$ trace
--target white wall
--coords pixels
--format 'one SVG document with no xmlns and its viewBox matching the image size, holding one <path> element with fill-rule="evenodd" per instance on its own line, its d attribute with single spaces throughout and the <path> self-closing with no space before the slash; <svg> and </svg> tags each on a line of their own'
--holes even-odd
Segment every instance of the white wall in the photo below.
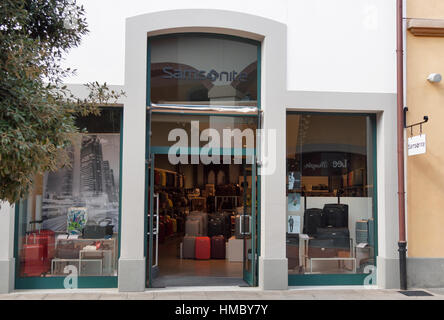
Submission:
<svg viewBox="0 0 444 320">
<path fill-rule="evenodd" d="M 199 0 L 187 1 L 171 0 L 157 1 L 135 0 L 77 0 L 86 7 L 90 33 L 85 37 L 81 47 L 72 51 L 67 59 L 66 64 L 77 69 L 78 76 L 68 79 L 68 83 L 84 83 L 90 81 L 96 81 L 118 84 L 124 84 L 124 60 L 125 18 L 146 13 L 175 9 L 196 8 L 229 10 L 252 14 L 282 22 L 288 25 L 288 90 L 395 93 L 395 0 L 243 0 L 205 1 Z"/>
</svg>

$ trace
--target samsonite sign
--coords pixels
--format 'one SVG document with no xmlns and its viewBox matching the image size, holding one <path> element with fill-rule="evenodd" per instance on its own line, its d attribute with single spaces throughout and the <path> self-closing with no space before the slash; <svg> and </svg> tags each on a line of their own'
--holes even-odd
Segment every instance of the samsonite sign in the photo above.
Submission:
<svg viewBox="0 0 444 320">
<path fill-rule="evenodd" d="M 423 134 L 421 135 L 408 138 L 408 156 L 412 156 L 416 155 L 425 154 L 426 152 L 426 136 L 427 135 Z"/>
</svg>

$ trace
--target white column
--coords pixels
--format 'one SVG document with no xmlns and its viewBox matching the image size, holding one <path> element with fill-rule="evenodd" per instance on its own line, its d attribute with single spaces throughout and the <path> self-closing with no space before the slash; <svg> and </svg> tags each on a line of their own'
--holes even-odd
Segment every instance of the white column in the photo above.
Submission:
<svg viewBox="0 0 444 320">
<path fill-rule="evenodd" d="M 261 255 L 259 261 L 259 286 L 264 289 L 288 289 L 288 261 L 286 257 L 286 164 L 286 108 L 285 104 L 286 76 L 286 29 L 282 28 L 283 37 L 266 37 L 262 45 L 262 75 L 261 79 L 262 97 L 262 108 L 264 112 L 263 123 L 263 139 L 273 130 L 276 134 L 276 140 L 269 144 L 274 144 L 275 154 L 267 154 L 267 150 L 261 150 L 261 159 L 265 166 L 271 166 L 270 161 L 274 161 L 275 172 L 267 172 L 261 176 Z"/>
<path fill-rule="evenodd" d="M 386 288 L 399 288 L 400 283 L 399 270 L 399 258 L 397 250 L 398 237 L 399 233 L 398 226 L 397 161 L 396 105 L 395 102 L 391 108 L 387 108 L 385 112 L 379 114 L 377 118 L 377 153 L 378 201 L 378 246 L 377 269 L 377 283 L 379 287 Z"/>
<path fill-rule="evenodd" d="M 13 250 L 14 250 L 14 229 L 15 207 L 6 202 L 0 202 L 0 293 L 8 293 L 14 290 L 15 262 Z"/>
<path fill-rule="evenodd" d="M 144 249 L 145 190 L 146 110 L 146 83 L 147 49 L 147 34 L 133 24 L 128 19 L 126 31 L 126 50 L 125 83 L 126 100 L 124 106 L 123 139 L 122 186 L 122 200 L 121 205 L 122 209 L 121 222 L 121 256 L 119 260 L 119 277 L 118 285 L 120 291 L 143 291 L 145 287 L 146 267 Z"/>
</svg>

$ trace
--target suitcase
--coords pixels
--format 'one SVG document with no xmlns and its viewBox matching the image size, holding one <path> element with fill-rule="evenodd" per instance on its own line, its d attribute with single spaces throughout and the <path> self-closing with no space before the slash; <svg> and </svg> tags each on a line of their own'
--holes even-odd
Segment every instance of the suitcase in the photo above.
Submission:
<svg viewBox="0 0 444 320">
<path fill-rule="evenodd" d="M 338 249 L 334 247 L 334 240 L 332 239 L 310 239 L 309 242 L 308 254 L 309 258 L 333 258 L 337 256 Z"/>
<path fill-rule="evenodd" d="M 195 259 L 202 260 L 207 260 L 211 258 L 211 242 L 209 237 L 196 237 L 195 244 Z"/>
<path fill-rule="evenodd" d="M 321 228 L 326 227 L 325 219 L 324 216 L 324 212 L 322 209 L 312 208 L 310 209 L 306 209 L 304 213 L 304 220 L 303 225 L 304 225 L 303 229 L 303 233 L 311 236 L 315 235 L 317 231 L 317 228 Z"/>
<path fill-rule="evenodd" d="M 46 238 L 42 237 L 37 237 L 35 233 L 33 233 L 25 237 L 25 243 L 23 246 L 23 267 L 22 271 L 24 277 L 39 277 L 43 274 L 49 272 L 50 268 L 50 261 L 47 257 L 47 245 L 44 244 Z"/>
<path fill-rule="evenodd" d="M 212 217 L 208 224 L 208 236 L 210 237 L 222 235 L 223 237 L 224 233 L 223 223 L 222 220 L 218 217 Z"/>
<path fill-rule="evenodd" d="M 171 220 L 172 222 L 172 229 L 173 233 L 177 233 L 178 229 L 177 228 L 177 219 L 172 218 Z"/>
<path fill-rule="evenodd" d="M 187 219 L 186 223 L 185 224 L 185 234 L 189 236 L 200 236 L 200 222 L 199 220 L 195 220 Z"/>
<path fill-rule="evenodd" d="M 214 259 L 225 259 L 226 257 L 226 245 L 224 236 L 213 236 L 211 239 L 211 258 Z"/>
<path fill-rule="evenodd" d="M 356 242 L 357 244 L 362 243 L 369 243 L 369 235 L 368 228 L 369 230 L 368 220 L 361 220 L 356 222 Z"/>
<path fill-rule="evenodd" d="M 53 259 L 55 256 L 55 232 L 51 230 L 42 230 L 39 232 L 40 236 L 41 236 L 46 238 L 47 250 L 47 258 L 49 259 Z"/>
<path fill-rule="evenodd" d="M 323 209 L 326 221 L 326 225 L 329 226 L 337 228 L 348 228 L 348 214 L 349 210 L 348 205 L 344 204 L 326 204 Z"/>
<path fill-rule="evenodd" d="M 177 232 L 180 233 L 184 232 L 185 230 L 184 231 L 185 226 L 184 219 L 181 217 L 176 217 L 177 225 Z"/>
<path fill-rule="evenodd" d="M 90 225 L 86 224 L 82 231 L 82 237 L 85 239 L 103 239 L 106 237 L 112 237 L 113 234 L 113 230 L 114 226 L 112 225 L 100 226 L 102 225 Z"/>
<path fill-rule="evenodd" d="M 190 213 L 190 216 L 194 218 L 195 217 L 201 217 L 201 234 L 202 236 L 206 236 L 208 231 L 207 232 L 208 220 L 208 214 L 204 212 L 201 212 L 195 211 Z"/>
<path fill-rule="evenodd" d="M 164 243 L 165 239 L 165 224 L 163 222 L 159 222 L 159 226 L 158 235 L 159 243 Z"/>
<path fill-rule="evenodd" d="M 165 236 L 169 236 L 173 234 L 173 223 L 171 219 L 167 219 L 165 222 Z"/>
<path fill-rule="evenodd" d="M 79 259 L 80 249 L 80 247 L 75 245 L 73 241 L 68 241 L 64 240 L 66 241 L 59 241 L 56 248 L 56 257 L 60 259 Z"/>
<path fill-rule="evenodd" d="M 348 229 L 346 228 L 318 228 L 317 230 L 316 239 L 321 240 L 329 240 L 329 239 L 333 240 L 333 247 L 336 248 L 345 248 L 349 249 L 350 247 L 350 234 Z"/>
<path fill-rule="evenodd" d="M 191 214 L 187 217 L 187 221 L 197 221 L 199 224 L 198 234 L 195 235 L 197 236 L 204 236 L 204 225 L 203 227 L 204 221 L 204 217 L 200 215 L 195 214 Z"/>
<path fill-rule="evenodd" d="M 242 239 L 248 236 L 249 235 L 250 223 L 250 218 L 252 218 L 248 215 L 237 215 L 235 219 L 235 237 L 238 239 Z M 243 225 L 243 232 L 242 234 L 240 228 L 242 224 Z"/>
<path fill-rule="evenodd" d="M 182 253 L 182 257 L 185 259 L 194 259 L 195 257 L 195 241 L 196 237 L 192 236 L 186 236 L 183 238 Z"/>
<path fill-rule="evenodd" d="M 227 239 L 231 238 L 232 234 L 231 221 L 232 216 L 233 218 L 233 212 L 229 211 L 227 211 L 222 213 L 223 221 L 224 235 L 226 239 Z"/>
</svg>

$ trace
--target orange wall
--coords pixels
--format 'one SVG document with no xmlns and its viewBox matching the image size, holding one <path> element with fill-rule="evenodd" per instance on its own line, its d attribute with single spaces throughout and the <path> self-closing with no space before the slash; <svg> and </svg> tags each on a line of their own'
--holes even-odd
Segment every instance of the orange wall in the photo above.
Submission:
<svg viewBox="0 0 444 320">
<path fill-rule="evenodd" d="M 421 121 L 424 115 L 428 115 L 430 119 L 428 123 L 423 126 L 423 131 L 427 136 L 427 154 L 408 157 L 407 162 L 408 239 L 408 256 L 413 257 L 444 257 L 444 80 L 438 84 L 431 84 L 426 79 L 430 73 L 440 73 L 444 76 L 444 37 L 422 37 L 414 36 L 407 30 L 407 105 L 409 109 L 407 120 L 408 124 Z M 407 0 L 407 18 L 444 19 L 444 0 Z M 419 134 L 419 128 L 414 128 L 414 135 Z M 407 131 L 408 137 L 411 131 Z"/>
</svg>

